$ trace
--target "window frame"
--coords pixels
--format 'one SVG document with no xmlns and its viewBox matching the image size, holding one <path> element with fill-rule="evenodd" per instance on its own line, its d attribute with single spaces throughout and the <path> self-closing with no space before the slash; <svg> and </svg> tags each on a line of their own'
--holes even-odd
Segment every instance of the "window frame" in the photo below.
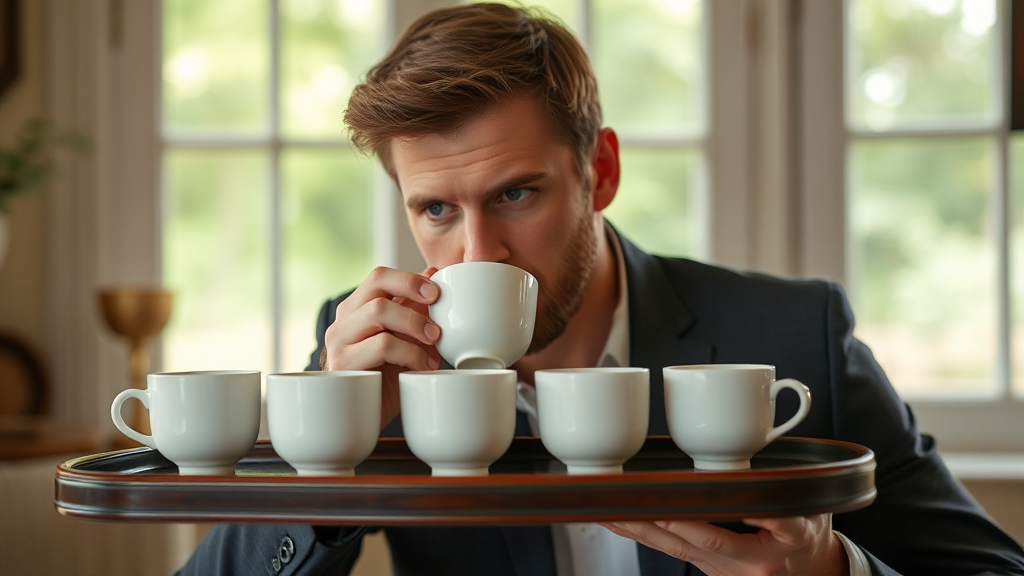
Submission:
<svg viewBox="0 0 1024 576">
<path fill-rule="evenodd" d="M 801 113 L 804 182 L 802 187 L 805 231 L 817 220 L 842 222 L 842 226 L 819 226 L 803 239 L 802 252 L 808 254 L 815 250 L 814 242 L 833 251 L 830 258 L 843 264 L 826 266 L 822 258 L 806 258 L 802 275 L 830 277 L 848 284 L 852 276 L 849 237 L 845 211 L 849 203 L 846 165 L 849 145 L 859 138 L 949 137 L 984 136 L 991 138 L 997 149 L 993 170 L 992 212 L 997 255 L 997 297 L 999 338 L 996 374 L 1001 389 L 995 398 L 910 398 L 905 401 L 914 412 L 919 430 L 934 436 L 941 450 L 959 452 L 1024 452 L 1024 398 L 1014 396 L 1009 368 L 1010 352 L 1009 233 L 1010 206 L 1008 104 L 1004 88 L 1009 72 L 1009 4 L 1007 0 L 996 0 L 999 61 L 995 93 L 999 115 L 992 125 L 980 128 L 944 127 L 897 130 L 881 133 L 849 128 L 845 110 L 846 42 L 845 24 L 849 2 L 824 3 L 802 0 L 801 36 L 804 49 L 797 57 L 801 62 L 803 101 L 817 103 Z M 835 127 L 838 123 L 839 130 L 830 135 L 825 126 Z M 816 201 L 809 198 L 818 192 L 824 197 Z M 839 74 L 834 74 L 839 56 Z M 842 254 L 834 250 L 842 246 Z"/>
<path fill-rule="evenodd" d="M 92 159 L 77 160 L 47 189 L 47 358 L 54 372 L 55 417 L 62 421 L 110 427 L 109 398 L 126 385 L 127 351 L 121 341 L 99 334 L 94 298 L 83 287 L 116 284 L 159 284 L 161 267 L 159 95 L 161 59 L 160 0 L 102 3 L 54 2 L 48 12 L 48 115 L 59 125 L 94 134 L 97 152 Z M 809 0 L 716 0 L 705 3 L 708 85 L 706 157 L 709 181 L 708 220 L 711 261 L 729 266 L 844 281 L 846 274 L 845 169 L 847 136 L 844 123 L 843 3 Z M 920 429 L 937 435 L 941 448 L 957 450 L 1024 451 L 1024 401 L 1005 397 L 995 402 L 911 401 Z M 423 268 L 393 185 L 382 175 L 374 195 L 376 260 L 409 271 Z M 450 1 L 423 0 L 392 3 L 389 17 L 393 32 L 403 29 L 417 14 Z M 774 73 L 790 80 L 765 87 L 764 79 Z M 766 173 L 765 162 L 781 162 L 787 169 Z M 999 0 L 1001 25 L 1008 26 L 1005 0 Z M 768 146 L 784 146 L 782 157 L 765 153 Z M 159 369 L 159 347 L 155 348 L 154 369 Z"/>
<path fill-rule="evenodd" d="M 264 133 L 221 137 L 207 133 L 176 133 L 163 128 L 162 118 L 158 117 L 161 157 L 171 149 L 259 150 L 266 153 L 269 167 L 267 196 L 270 231 L 267 241 L 270 263 L 270 304 L 271 370 L 276 373 L 283 369 L 283 316 L 282 193 L 281 161 L 284 150 L 331 149 L 343 152 L 353 147 L 345 138 L 290 138 L 283 133 L 281 123 L 281 0 L 265 0 L 260 7 L 267 11 L 270 62 L 266 89 L 268 93 L 267 128 Z M 406 216 L 396 186 L 375 162 L 373 199 L 374 263 L 419 273 L 426 266 L 405 223 Z M 693 147 L 704 150 L 706 143 L 706 128 L 702 126 L 697 131 L 667 135 L 655 135 L 626 131 L 618 132 L 622 148 L 648 149 Z M 392 0 L 388 3 L 387 20 L 388 35 L 386 41 L 389 46 L 418 16 L 432 9 L 460 4 L 459 0 L 430 0 L 414 3 Z M 593 0 L 579 0 L 582 42 L 585 48 L 593 35 Z M 697 206 L 705 206 L 706 190 L 697 190 Z M 701 41 L 706 45 L 706 12 L 701 28 Z M 158 88 L 156 109 L 161 113 L 160 92 Z M 706 108 L 706 95 L 702 94 L 701 105 Z M 163 50 L 159 42 L 158 53 Z"/>
</svg>

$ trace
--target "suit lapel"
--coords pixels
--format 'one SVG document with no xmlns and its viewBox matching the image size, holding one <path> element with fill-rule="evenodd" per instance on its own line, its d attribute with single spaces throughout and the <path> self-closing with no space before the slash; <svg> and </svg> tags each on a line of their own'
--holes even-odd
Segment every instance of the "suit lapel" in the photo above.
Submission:
<svg viewBox="0 0 1024 576">
<path fill-rule="evenodd" d="M 668 429 L 664 406 L 662 370 L 665 366 L 711 363 L 713 355 L 713 346 L 685 336 L 695 322 L 695 318 L 678 296 L 664 270 L 656 258 L 640 250 L 620 234 L 619 239 L 625 263 L 628 287 L 630 334 L 630 366 L 649 368 L 651 385 L 649 435 L 668 435 Z"/>
<path fill-rule="evenodd" d="M 685 336 L 696 321 L 693 315 L 681 300 L 658 260 L 639 249 L 620 234 L 619 240 L 625 262 L 628 288 L 630 335 L 630 365 L 650 369 L 650 394 L 649 435 L 669 435 L 665 407 L 662 368 L 667 366 L 711 363 L 713 356 L 713 346 Z M 637 543 L 641 574 L 660 574 L 676 576 L 690 575 L 691 565 Z"/>
</svg>

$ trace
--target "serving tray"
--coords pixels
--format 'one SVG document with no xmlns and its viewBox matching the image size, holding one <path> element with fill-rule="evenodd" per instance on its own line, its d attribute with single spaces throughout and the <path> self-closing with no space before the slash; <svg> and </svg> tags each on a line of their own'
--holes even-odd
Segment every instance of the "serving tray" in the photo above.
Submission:
<svg viewBox="0 0 1024 576">
<path fill-rule="evenodd" d="M 431 477 L 429 467 L 412 455 L 403 439 L 381 439 L 371 457 L 357 468 L 354 477 L 301 477 L 276 454 L 269 442 L 261 441 L 236 467 L 235 476 L 178 476 L 175 465 L 150 448 L 140 448 L 76 458 L 57 467 L 55 505 L 64 516 L 119 521 L 214 522 L 292 522 L 346 525 L 496 525 L 627 520 L 696 519 L 719 521 L 849 511 L 869 505 L 875 498 L 873 453 L 865 447 L 845 442 L 781 437 L 753 458 L 751 470 L 719 472 L 693 470 L 692 461 L 667 437 L 649 437 L 638 455 L 626 463 L 622 474 L 585 476 L 567 475 L 565 466 L 546 452 L 539 438 L 516 438 L 508 452 L 491 467 L 489 477 Z"/>
</svg>

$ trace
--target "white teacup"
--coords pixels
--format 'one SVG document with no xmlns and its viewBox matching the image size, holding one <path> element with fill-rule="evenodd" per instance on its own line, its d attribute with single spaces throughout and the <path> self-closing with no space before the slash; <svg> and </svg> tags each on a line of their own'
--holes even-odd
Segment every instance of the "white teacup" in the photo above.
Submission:
<svg viewBox="0 0 1024 576">
<path fill-rule="evenodd" d="M 775 367 L 769 365 L 723 364 L 667 367 L 663 369 L 666 412 L 670 433 L 676 445 L 693 459 L 695 468 L 710 470 L 736 470 L 749 468 L 752 456 L 774 440 L 800 423 L 810 411 L 810 390 L 794 378 L 775 381 Z M 793 389 L 800 397 L 800 405 L 795 415 L 782 425 L 774 427 L 776 397 L 783 388 Z"/>
<path fill-rule="evenodd" d="M 440 288 L 440 296 L 429 308 L 429 316 L 441 328 L 441 335 L 436 344 L 438 352 L 451 366 L 461 369 L 504 369 L 520 359 L 526 352 L 532 340 L 537 307 L 538 285 L 536 278 L 524 270 L 506 264 L 491 262 L 465 262 L 443 268 L 430 277 Z"/>
<path fill-rule="evenodd" d="M 111 407 L 111 417 L 116 427 L 128 437 L 158 451 L 178 466 L 180 475 L 206 475 L 233 474 L 235 464 L 249 453 L 255 444 L 259 430 L 261 406 L 260 372 L 256 371 L 203 371 L 191 372 L 149 374 L 147 390 L 127 389 L 116 396 Z M 129 398 L 137 398 L 148 409 L 152 435 L 144 435 L 129 427 L 120 414 L 121 405 Z"/>
<path fill-rule="evenodd" d="M 487 475 L 489 466 L 507 451 L 514 437 L 516 416 L 516 372 L 512 370 L 471 370 L 467 369 L 420 372 L 404 372 L 399 375 L 402 425 L 407 444 L 412 452 L 431 467 L 433 476 L 464 476 Z"/>
<path fill-rule="evenodd" d="M 649 416 L 649 371 L 644 368 L 620 367 L 540 370 L 535 373 L 538 415 L 541 439 L 548 451 L 565 464 L 570 474 L 621 473 L 625 462 L 639 451 L 647 437 Z"/>
<path fill-rule="evenodd" d="M 266 397 L 268 425 L 271 442 L 277 454 L 295 468 L 299 476 L 354 476 L 354 469 L 370 455 L 375 447 L 379 436 L 381 403 L 381 373 L 376 371 L 329 371 L 268 375 Z"/>
</svg>

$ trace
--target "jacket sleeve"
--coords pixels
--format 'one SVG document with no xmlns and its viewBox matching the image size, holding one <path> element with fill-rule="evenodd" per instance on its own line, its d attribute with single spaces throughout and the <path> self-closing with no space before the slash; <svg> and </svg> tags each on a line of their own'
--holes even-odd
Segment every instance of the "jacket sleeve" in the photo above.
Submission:
<svg viewBox="0 0 1024 576">
<path fill-rule="evenodd" d="M 313 527 L 306 525 L 225 524 L 215 526 L 206 536 L 183 567 L 177 572 L 175 576 L 254 576 L 258 575 L 285 576 L 343 576 L 349 574 L 360 553 L 364 528 L 352 529 L 336 542 L 325 544 L 317 539 Z"/>
<path fill-rule="evenodd" d="M 875 574 L 889 576 L 902 574 L 957 575 L 1024 574 L 1024 550 L 994 523 L 949 472 L 939 456 L 933 437 L 918 432 L 912 412 L 899 398 L 868 348 L 854 337 L 852 311 L 840 286 L 833 284 L 828 298 L 827 331 L 834 431 L 834 438 L 861 444 L 873 450 L 877 463 L 876 476 L 877 500 L 869 506 L 855 512 L 834 515 L 833 526 L 864 550 Z"/>
</svg>

